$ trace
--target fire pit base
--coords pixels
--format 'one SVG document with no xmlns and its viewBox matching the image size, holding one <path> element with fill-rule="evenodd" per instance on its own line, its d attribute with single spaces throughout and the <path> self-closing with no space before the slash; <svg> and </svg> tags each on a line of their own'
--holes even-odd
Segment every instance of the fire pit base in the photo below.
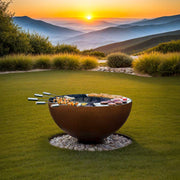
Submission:
<svg viewBox="0 0 180 180">
<path fill-rule="evenodd" d="M 78 139 L 78 141 L 77 139 L 78 143 L 83 144 L 103 144 L 104 142 L 104 140 L 103 139 L 99 139 L 98 141 L 98 139 L 94 140 L 89 140 L 89 141 L 82 139 Z"/>
<path fill-rule="evenodd" d="M 75 138 L 67 134 L 63 133 L 58 135 L 57 135 L 50 138 L 49 143 L 53 146 L 64 149 L 74 150 L 81 151 L 108 151 L 117 149 L 125 147 L 131 144 L 132 142 L 132 140 L 128 137 L 124 135 L 115 133 L 113 134 L 112 134 L 106 138 L 104 140 L 101 144 L 85 144 L 80 142 Z"/>
</svg>

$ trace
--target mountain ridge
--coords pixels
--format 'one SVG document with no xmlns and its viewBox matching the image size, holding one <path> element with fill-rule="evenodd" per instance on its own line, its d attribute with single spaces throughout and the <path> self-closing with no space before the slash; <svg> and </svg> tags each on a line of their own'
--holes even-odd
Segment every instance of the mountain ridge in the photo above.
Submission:
<svg viewBox="0 0 180 180">
<path fill-rule="evenodd" d="M 61 40 L 77 35 L 83 33 L 80 31 L 78 31 L 64 27 L 53 25 L 49 23 L 45 22 L 41 20 L 37 20 L 29 17 L 27 16 L 16 16 L 14 17 L 13 18 L 13 22 L 17 25 L 19 26 L 24 30 L 31 33 L 36 32 L 40 34 L 40 35 L 49 36 L 49 39 L 52 40 L 57 38 Z"/>
<path fill-rule="evenodd" d="M 77 45 L 80 49 L 84 47 L 89 48 L 94 48 L 108 44 L 127 40 L 145 36 L 172 31 L 180 30 L 180 21 L 176 19 L 171 18 L 171 22 L 166 22 L 163 24 L 159 24 L 139 26 L 137 25 L 126 27 L 110 27 L 96 31 L 91 32 L 80 35 L 70 38 L 66 39 L 66 43 L 73 44 Z"/>
<path fill-rule="evenodd" d="M 156 24 L 154 23 L 158 24 L 162 24 L 167 23 L 171 21 L 173 18 L 173 22 L 175 20 L 180 20 L 180 14 L 176 14 L 178 15 L 167 16 L 163 16 L 151 19 L 145 19 L 131 23 L 118 25 L 117 27 L 129 26 L 136 25 L 143 25 L 150 24 L 148 25 L 152 24 Z"/>
<path fill-rule="evenodd" d="M 141 52 L 140 51 L 145 49 L 150 48 L 160 43 L 169 41 L 173 40 L 177 40 L 180 39 L 180 30 L 176 30 L 178 31 L 172 31 L 164 33 L 157 34 L 148 36 L 146 36 L 125 41 L 114 43 L 102 46 L 94 49 L 94 51 L 99 51 L 103 52 L 107 54 L 115 52 L 121 52 L 119 51 L 130 54 L 135 53 Z"/>
<path fill-rule="evenodd" d="M 61 43 L 75 45 L 81 50 L 86 49 L 95 48 L 101 46 L 124 41 L 145 36 L 172 31 L 180 30 L 180 14 L 176 15 L 170 16 L 165 16 L 152 19 L 145 19 L 127 24 L 124 24 L 116 26 L 112 26 L 98 30 L 93 31 L 86 33 L 68 28 L 54 25 L 40 20 L 36 20 L 31 18 L 27 16 L 19 17 L 14 17 L 12 20 L 20 26 L 25 30 L 30 32 L 36 32 L 42 35 L 49 36 L 49 40 L 54 44 Z"/>
</svg>

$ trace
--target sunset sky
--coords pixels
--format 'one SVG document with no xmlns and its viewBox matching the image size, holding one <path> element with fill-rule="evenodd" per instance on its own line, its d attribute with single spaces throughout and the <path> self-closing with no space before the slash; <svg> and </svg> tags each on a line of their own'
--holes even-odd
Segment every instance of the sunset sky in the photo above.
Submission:
<svg viewBox="0 0 180 180">
<path fill-rule="evenodd" d="M 171 15 L 180 14 L 180 0 L 13 0 L 13 2 L 10 6 L 10 10 L 14 12 L 16 16 L 22 16 L 26 15 L 35 18 L 48 18 L 46 17 L 55 18 L 84 18 L 88 16 L 92 16 L 94 18 L 148 18 L 162 16 L 167 15 Z"/>
</svg>

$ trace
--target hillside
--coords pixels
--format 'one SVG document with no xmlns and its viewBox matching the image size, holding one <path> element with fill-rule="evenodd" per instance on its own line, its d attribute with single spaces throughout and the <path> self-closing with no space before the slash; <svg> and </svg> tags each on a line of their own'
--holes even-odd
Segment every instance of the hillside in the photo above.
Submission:
<svg viewBox="0 0 180 180">
<path fill-rule="evenodd" d="M 169 21 L 162 24 L 157 24 L 156 21 L 154 22 L 151 20 L 146 20 L 151 22 L 151 24 L 142 25 L 140 26 L 136 24 L 126 27 L 122 26 L 116 27 L 111 27 L 96 31 L 76 36 L 72 38 L 67 39 L 65 42 L 71 44 L 75 44 L 81 49 L 95 48 L 99 46 L 101 46 L 112 43 L 117 42 L 125 41 L 131 39 L 147 36 L 155 34 L 164 33 L 166 32 L 180 30 L 180 20 L 176 16 L 172 16 L 169 20 Z"/>
<path fill-rule="evenodd" d="M 159 44 L 160 43 L 169 41 L 173 40 L 177 40 L 180 39 L 180 30 L 176 31 L 174 31 L 170 32 L 157 34 L 149 36 L 141 37 L 142 38 L 137 38 L 121 42 L 110 44 L 96 48 L 94 50 L 103 52 L 107 54 L 114 52 L 120 52 L 118 51 L 124 52 L 130 54 L 137 53 L 146 49 L 150 48 Z"/>
<path fill-rule="evenodd" d="M 154 47 L 148 49 L 143 52 L 147 53 L 156 52 L 164 53 L 179 52 L 180 52 L 180 39 L 175 41 L 173 40 L 169 42 L 167 42 L 161 43 Z"/>
<path fill-rule="evenodd" d="M 67 38 L 77 35 L 81 34 L 82 32 L 67 28 L 50 24 L 40 20 L 36 20 L 26 16 L 22 16 L 24 17 L 13 17 L 13 22 L 19 26 L 23 28 L 22 29 L 31 33 L 36 32 L 40 34 L 45 36 L 49 36 L 50 40 L 54 43 L 56 43 L 57 40 L 60 41 Z"/>
</svg>

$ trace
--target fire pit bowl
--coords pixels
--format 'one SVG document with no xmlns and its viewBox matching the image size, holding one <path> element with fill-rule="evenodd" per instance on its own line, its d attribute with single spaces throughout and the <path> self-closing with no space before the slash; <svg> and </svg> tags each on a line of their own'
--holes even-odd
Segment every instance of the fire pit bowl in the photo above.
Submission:
<svg viewBox="0 0 180 180">
<path fill-rule="evenodd" d="M 112 105 L 112 103 L 108 105 L 97 105 L 104 101 L 108 101 L 112 98 L 99 97 L 95 96 L 89 96 L 85 94 L 72 94 L 67 96 L 73 97 L 76 102 L 86 103 L 86 106 L 78 106 L 62 105 L 55 107 L 52 106 L 55 98 L 63 96 L 58 96 L 50 98 L 48 104 L 51 115 L 58 126 L 67 133 L 72 136 L 78 139 L 79 142 L 89 144 L 93 144 L 102 143 L 103 139 L 116 131 L 124 124 L 128 117 L 131 110 L 132 103 L 131 99 L 127 98 L 126 102 L 119 105 Z"/>
</svg>

